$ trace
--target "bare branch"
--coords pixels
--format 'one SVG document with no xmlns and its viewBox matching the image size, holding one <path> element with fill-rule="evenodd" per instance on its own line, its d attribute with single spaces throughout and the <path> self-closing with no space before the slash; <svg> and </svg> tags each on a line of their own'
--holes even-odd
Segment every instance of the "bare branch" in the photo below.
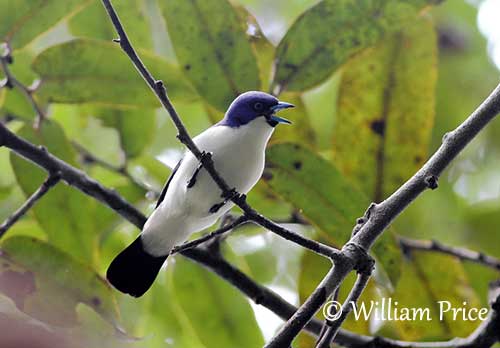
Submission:
<svg viewBox="0 0 500 348">
<path fill-rule="evenodd" d="M 232 222 L 204 236 L 194 240 L 175 247 L 171 250 L 170 254 L 178 253 L 185 250 L 190 249 L 206 242 L 212 239 L 220 236 L 228 232 L 238 226 L 250 220 L 243 214 L 237 218 Z"/>
<path fill-rule="evenodd" d="M 487 255 L 481 252 L 473 251 L 465 248 L 448 246 L 434 240 L 429 241 L 427 240 L 417 240 L 403 237 L 399 237 L 399 242 L 403 250 L 410 252 L 411 250 L 428 251 L 438 252 L 450 255 L 462 260 L 464 260 L 480 264 L 494 269 L 500 272 L 500 259 Z"/>
<path fill-rule="evenodd" d="M 6 219 L 2 225 L 0 225 L 0 238 L 7 232 L 9 228 L 13 225 L 40 199 L 55 185 L 59 182 L 60 178 L 59 174 L 50 174 L 48 177 L 41 185 L 25 202 L 21 207 Z"/>
<path fill-rule="evenodd" d="M 226 183 L 216 170 L 211 156 L 204 156 L 193 141 L 170 100 L 167 95 L 166 89 L 162 81 L 155 80 L 143 63 L 132 46 L 115 10 L 112 5 L 110 0 L 101 0 L 120 38 L 115 40 L 129 57 L 136 68 L 148 85 L 153 91 L 170 116 L 178 131 L 177 136 L 181 143 L 185 145 L 200 162 L 215 182 L 220 188 L 222 192 L 222 197 L 232 201 L 243 210 L 246 216 L 260 225 L 288 240 L 296 243 L 319 254 L 335 260 L 340 251 L 325 244 L 320 243 L 304 237 L 273 222 L 266 218 L 250 207 L 246 201 L 246 196 L 238 193 Z"/>
<path fill-rule="evenodd" d="M 348 244 L 357 247 L 348 249 L 344 247 L 341 254 L 350 262 L 337 263 L 333 269 L 329 271 L 318 287 L 297 311 L 279 331 L 275 337 L 265 346 L 269 348 L 278 348 L 290 346 L 293 340 L 319 309 L 330 295 L 363 258 L 363 251 L 368 251 L 375 241 L 397 216 L 426 189 L 435 189 L 440 175 L 443 171 L 461 151 L 500 111 L 500 84 L 481 105 L 457 128 L 444 136 L 442 145 L 417 173 L 388 198 L 379 204 L 370 206 L 367 212 L 369 216 L 358 223 Z"/>
<path fill-rule="evenodd" d="M 0 123 L 0 144 L 4 145 L 49 172 L 60 172 L 61 179 L 112 209 L 140 229 L 146 221 L 146 217 L 114 191 L 106 188 L 83 172 L 49 153 L 46 149 L 38 147 L 10 132 L 4 125 Z M 258 284 L 242 272 L 223 259 L 201 248 L 194 247 L 181 252 L 181 254 L 195 261 L 227 281 L 255 302 L 267 308 L 283 319 L 288 320 L 298 309 L 272 291 Z M 340 345 L 355 348 L 369 348 L 374 346 L 382 348 L 406 348 L 410 347 L 427 348 L 450 348 L 455 347 L 454 343 L 446 342 L 434 342 L 424 343 L 400 341 L 377 337 L 358 335 L 342 329 L 341 328 L 334 342 Z M 460 348 L 472 348 L 477 341 L 481 340 L 491 332 L 500 332 L 498 314 L 494 314 L 467 339 L 466 343 L 456 346 Z M 304 328 L 313 335 L 317 335 L 321 332 L 322 324 L 319 320 L 313 319 L 306 324 Z"/>
<path fill-rule="evenodd" d="M 342 309 L 341 315 L 338 320 L 331 322 L 327 319 L 326 322 L 328 326 L 325 333 L 316 346 L 318 348 L 328 348 L 338 333 L 341 325 L 356 304 L 363 291 L 368 283 L 370 277 L 371 271 L 368 273 L 359 273 L 356 281 L 352 289 L 344 303 Z"/>
<path fill-rule="evenodd" d="M 376 336 L 359 335 L 346 330 L 340 329 L 334 341 L 338 345 L 351 348 L 463 348 L 484 348 L 491 347 L 500 331 L 500 292 L 496 296 L 492 296 L 491 311 L 487 319 L 472 333 L 468 337 L 439 342 L 414 342 L 397 340 Z M 297 308 L 266 287 L 260 285 L 222 258 L 215 257 L 201 248 L 185 250 L 189 257 L 223 278 L 256 303 L 265 307 L 284 320 L 288 320 L 296 312 Z M 315 336 L 321 335 L 322 323 L 314 318 L 303 327 L 306 331 Z"/>
</svg>

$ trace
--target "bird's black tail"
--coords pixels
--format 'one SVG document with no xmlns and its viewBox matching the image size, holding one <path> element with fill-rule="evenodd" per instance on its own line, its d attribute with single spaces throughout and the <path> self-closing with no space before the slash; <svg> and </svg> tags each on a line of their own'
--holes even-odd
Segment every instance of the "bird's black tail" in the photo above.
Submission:
<svg viewBox="0 0 500 348">
<path fill-rule="evenodd" d="M 151 286 L 168 255 L 157 257 L 151 255 L 144 250 L 140 235 L 136 240 L 125 249 L 111 262 L 106 275 L 108 280 L 114 287 L 120 291 L 135 297 L 141 297 Z"/>
</svg>

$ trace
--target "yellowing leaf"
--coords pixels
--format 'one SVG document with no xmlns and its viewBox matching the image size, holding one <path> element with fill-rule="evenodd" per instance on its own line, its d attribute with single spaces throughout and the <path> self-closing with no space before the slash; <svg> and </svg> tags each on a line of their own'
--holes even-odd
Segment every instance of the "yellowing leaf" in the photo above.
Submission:
<svg viewBox="0 0 500 348">
<path fill-rule="evenodd" d="M 220 110 L 226 110 L 233 99 L 244 91 L 260 89 L 259 71 L 256 58 L 246 34 L 246 23 L 242 22 L 237 12 L 227 0 L 169 0 L 160 2 L 176 54 L 184 72 L 202 96 L 213 106 Z"/>
<path fill-rule="evenodd" d="M 338 100 L 338 109 L 336 125 L 333 137 L 334 161 L 345 175 L 353 179 L 364 192 L 375 201 L 379 202 L 407 180 L 425 162 L 434 116 L 434 91 L 436 80 L 436 38 L 432 24 L 425 20 L 419 20 L 401 32 L 389 36 L 377 46 L 360 54 L 348 63 L 343 70 Z"/>
<path fill-rule="evenodd" d="M 271 188 L 296 208 L 314 225 L 318 228 L 320 239 L 336 246 L 341 246 L 348 241 L 357 218 L 361 216 L 371 201 L 339 172 L 335 166 L 311 151 L 296 144 L 277 144 L 270 147 L 267 152 L 267 169 L 263 177 Z M 393 283 L 398 280 L 400 269 L 399 261 L 401 256 L 398 246 L 390 233 L 385 233 L 376 244 L 374 253 Z"/>
<path fill-rule="evenodd" d="M 428 5 L 439 3 L 441 0 L 412 0 L 408 1 L 392 0 L 325 0 L 320 2 L 301 15 L 292 26 L 278 46 L 276 54 L 276 72 L 274 80 L 274 84 L 291 91 L 302 91 L 315 85 L 326 79 L 338 68 L 356 53 L 363 49 L 374 45 L 388 33 L 398 29 L 407 22 L 415 18 L 420 10 Z"/>
<path fill-rule="evenodd" d="M 464 321 L 459 318 L 454 320 L 451 311 L 444 314 L 443 321 L 439 321 L 439 301 L 449 301 L 454 309 L 464 307 L 468 310 L 480 306 L 479 301 L 469 283 L 460 261 L 450 256 L 436 253 L 413 252 L 410 260 L 405 260 L 401 279 L 393 295 L 393 300 L 398 302 L 398 308 L 429 308 L 429 317 L 433 320 L 400 321 L 392 324 L 396 325 L 403 339 L 409 340 L 436 339 L 442 340 L 457 337 L 466 337 L 478 326 L 478 321 Z"/>
</svg>

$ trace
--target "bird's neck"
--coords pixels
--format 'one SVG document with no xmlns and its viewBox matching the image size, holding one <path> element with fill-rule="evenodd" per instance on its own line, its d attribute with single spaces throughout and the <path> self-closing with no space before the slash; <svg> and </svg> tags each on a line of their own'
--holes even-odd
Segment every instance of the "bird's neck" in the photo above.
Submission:
<svg viewBox="0 0 500 348">
<path fill-rule="evenodd" d="M 252 143 L 260 149 L 264 150 L 271 136 L 274 131 L 274 127 L 271 127 L 267 122 L 264 117 L 260 117 L 245 125 L 239 127 L 235 129 L 235 134 L 240 137 L 243 142 Z"/>
</svg>

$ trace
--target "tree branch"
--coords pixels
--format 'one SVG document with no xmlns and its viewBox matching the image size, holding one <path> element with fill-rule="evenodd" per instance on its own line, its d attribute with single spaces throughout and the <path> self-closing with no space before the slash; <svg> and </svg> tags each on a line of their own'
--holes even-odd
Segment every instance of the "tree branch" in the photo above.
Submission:
<svg viewBox="0 0 500 348">
<path fill-rule="evenodd" d="M 354 269 L 359 269 L 364 267 L 369 259 L 366 253 L 378 237 L 393 220 L 399 214 L 422 192 L 427 188 L 436 189 L 438 176 L 458 154 L 500 110 L 500 85 L 485 102 L 461 125 L 457 129 L 445 136 L 442 146 L 417 173 L 392 195 L 386 200 L 378 205 L 372 205 L 368 210 L 369 215 L 340 253 L 334 249 L 334 255 L 328 256 L 335 260 L 335 265 L 326 276 L 314 292 L 288 321 L 266 347 L 271 348 L 289 347 L 296 336 L 311 319 L 332 292 L 336 290 L 345 277 Z M 220 176 L 215 169 L 211 156 L 203 156 L 190 137 L 167 96 L 163 83 L 159 81 L 155 81 L 138 57 L 131 45 L 114 9 L 109 0 L 102 1 L 119 35 L 119 43 L 170 115 L 179 132 L 178 137 L 200 161 L 204 167 L 221 189 L 224 197 L 230 199 L 243 210 L 249 218 L 276 233 L 305 247 L 317 252 L 322 249 L 328 252 L 328 246 L 320 245 L 311 245 L 312 241 L 285 230 L 262 216 L 255 211 L 247 204 L 244 196 L 235 193 Z"/>
<path fill-rule="evenodd" d="M 105 187 L 95 180 L 86 175 L 83 171 L 72 166 L 53 155 L 44 146 L 36 146 L 24 139 L 11 132 L 6 126 L 0 123 L 0 144 L 9 148 L 19 155 L 31 161 L 49 173 L 58 173 L 63 181 L 98 200 L 111 208 L 141 229 L 146 220 L 143 214 L 126 201 L 116 192 Z"/>
<path fill-rule="evenodd" d="M 321 338 L 315 348 L 328 348 L 337 335 L 344 320 L 345 320 L 356 304 L 363 291 L 367 285 L 374 267 L 374 261 L 373 259 L 371 265 L 367 265 L 366 269 L 358 273 L 357 279 L 343 305 L 342 306 L 341 313 L 340 317 L 336 320 L 332 322 L 326 319 L 327 326 L 328 326 L 324 334 Z"/>
<path fill-rule="evenodd" d="M 290 346 L 293 340 L 302 329 L 311 319 L 330 295 L 363 258 L 362 254 L 370 249 L 375 241 L 397 216 L 427 188 L 433 189 L 437 188 L 437 180 L 442 172 L 461 151 L 500 111 L 500 84 L 490 95 L 459 127 L 444 136 L 442 145 L 417 173 L 399 188 L 395 193 L 379 204 L 372 204 L 353 231 L 353 235 L 347 245 L 355 246 L 355 248 L 343 248 L 341 254 L 348 262 L 338 263 L 331 269 L 312 294 L 298 310 L 279 331 L 275 337 L 265 346 L 269 348 L 278 348 Z"/>
<path fill-rule="evenodd" d="M 193 143 L 168 98 L 162 82 L 153 79 L 133 50 L 109 1 L 102 0 L 120 36 L 120 43 L 126 54 L 128 46 L 134 56 L 129 55 L 138 69 L 165 107 L 179 130 L 179 138 L 202 163 L 214 180 L 221 188 L 224 194 L 242 209 L 247 217 L 274 232 L 303 246 L 335 260 L 335 265 L 302 307 L 298 309 L 283 301 L 276 295 L 255 283 L 224 260 L 213 256 L 200 248 L 185 249 L 182 254 L 210 268 L 219 275 L 232 279 L 232 283 L 247 294 L 258 303 L 266 304 L 282 317 L 290 319 L 271 344 L 275 347 L 288 347 L 295 336 L 303 328 L 320 332 L 322 323 L 310 319 L 330 294 L 338 288 L 341 282 L 350 271 L 363 269 L 370 260 L 366 253 L 377 238 L 396 216 L 422 192 L 427 188 L 436 188 L 439 175 L 456 156 L 498 112 L 500 108 L 499 88 L 458 128 L 444 138 L 443 144 L 433 157 L 406 183 L 385 201 L 372 207 L 370 216 L 358 226 L 350 242 L 343 247 L 340 253 L 335 249 L 312 241 L 285 229 L 264 217 L 247 205 L 244 195 L 236 195 L 217 173 L 210 158 L 203 156 Z M 43 147 L 39 148 L 10 132 L 5 126 L 0 124 L 0 144 L 5 145 L 24 157 L 40 165 L 50 173 L 59 171 L 62 179 L 112 208 L 140 228 L 146 220 L 144 216 L 115 192 L 104 187 L 81 171 L 71 166 L 52 155 Z M 351 347 L 436 347 L 488 347 L 498 339 L 499 325 L 498 313 L 499 307 L 498 295 L 488 318 L 468 339 L 460 339 L 447 342 L 413 343 L 352 334 L 341 330 L 335 342 Z M 2 62 L 7 62 L 7 56 L 3 56 Z M 339 328 L 343 321 L 338 321 Z"/>
<path fill-rule="evenodd" d="M 243 214 L 230 223 L 212 232 L 192 241 L 183 244 L 175 247 L 171 250 L 170 254 L 174 254 L 180 252 L 193 248 L 210 240 L 220 236 L 228 232 L 238 226 L 250 220 Z"/>
<path fill-rule="evenodd" d="M 36 146 L 10 132 L 4 125 L 0 123 L 0 145 L 4 145 L 47 171 L 51 173 L 59 172 L 61 179 L 88 195 L 99 201 L 113 210 L 140 229 L 146 221 L 146 217 L 114 191 L 106 188 L 80 170 L 68 164 L 49 153 L 45 148 Z M 257 304 L 264 306 L 284 320 L 288 320 L 298 309 L 269 289 L 260 285 L 222 258 L 215 256 L 203 248 L 195 247 L 181 252 L 181 254 L 198 263 L 227 281 Z M 432 342 L 428 343 L 408 342 L 355 334 L 346 330 L 340 329 L 339 333 L 335 339 L 335 343 L 343 346 L 355 348 L 370 348 L 374 346 L 382 348 L 403 348 L 407 347 L 430 348 L 453 348 L 454 344 L 447 342 Z M 497 332 L 499 323 L 498 313 L 490 318 L 467 339 L 463 339 L 468 344 L 458 345 L 459 348 L 472 348 L 483 336 L 493 332 Z M 306 324 L 304 328 L 313 335 L 320 335 L 322 324 L 318 319 L 313 319 Z"/>
<path fill-rule="evenodd" d="M 413 342 L 397 340 L 376 336 L 359 335 L 346 330 L 340 329 L 334 341 L 336 344 L 351 348 L 469 348 L 485 348 L 490 347 L 498 340 L 497 335 L 500 330 L 500 293 L 496 292 L 496 296 L 492 296 L 491 310 L 487 319 L 466 338 L 461 338 L 439 342 Z M 271 290 L 257 283 L 223 259 L 214 256 L 200 248 L 186 249 L 186 256 L 196 261 L 231 284 L 257 304 L 264 306 L 284 320 L 288 320 L 297 311 L 297 307 L 293 306 Z M 314 318 L 305 325 L 304 329 L 314 336 L 320 335 L 322 328 L 322 323 Z M 495 285 L 498 290 L 498 284 Z"/>
<path fill-rule="evenodd" d="M 162 81 L 154 79 L 139 57 L 131 44 L 115 10 L 112 5 L 110 0 L 101 0 L 117 32 L 119 39 L 113 40 L 119 43 L 121 48 L 129 57 L 137 70 L 155 94 L 164 108 L 165 108 L 178 131 L 177 137 L 192 153 L 200 162 L 212 178 L 222 191 L 222 197 L 232 201 L 243 210 L 246 216 L 251 220 L 286 239 L 296 243 L 321 255 L 335 260 L 340 251 L 325 244 L 306 238 L 271 221 L 250 207 L 246 201 L 246 196 L 238 193 L 226 183 L 216 170 L 211 156 L 205 156 L 203 152 L 196 146 L 168 97 L 166 89 Z"/>
<path fill-rule="evenodd" d="M 455 257 L 461 260 L 464 260 L 480 264 L 494 269 L 500 272 L 500 259 L 487 255 L 481 252 L 473 251 L 465 248 L 449 246 L 443 244 L 435 240 L 417 240 L 403 237 L 399 237 L 399 242 L 404 252 L 410 252 L 413 250 L 437 252 L 447 254 Z"/>
<path fill-rule="evenodd" d="M 6 219 L 2 225 L 0 225 L 0 239 L 7 232 L 9 228 L 13 225 L 40 199 L 55 185 L 60 181 L 60 177 L 57 173 L 55 174 L 49 174 L 48 178 L 44 181 L 41 185 L 25 202 L 21 207 Z"/>
</svg>

